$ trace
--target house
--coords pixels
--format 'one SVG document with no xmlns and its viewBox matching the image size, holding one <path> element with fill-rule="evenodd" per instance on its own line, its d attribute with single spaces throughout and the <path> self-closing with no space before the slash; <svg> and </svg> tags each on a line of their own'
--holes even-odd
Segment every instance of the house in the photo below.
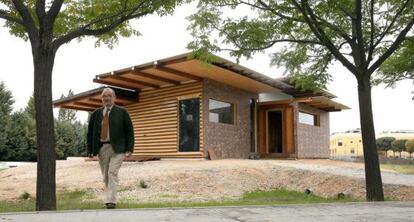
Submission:
<svg viewBox="0 0 414 222">
<path fill-rule="evenodd" d="M 93 81 L 113 88 L 117 96 L 116 103 L 127 108 L 133 123 L 136 141 L 132 158 L 154 157 L 167 158 L 204 158 L 213 153 L 219 158 L 247 158 L 252 154 L 267 158 L 329 158 L 329 112 L 336 112 L 349 108 L 332 100 L 335 96 L 327 92 L 314 93 L 307 91 L 303 92 L 288 84 L 285 79 L 276 80 L 219 57 L 211 64 L 205 64 L 188 53 L 103 74 L 97 75 Z M 103 87 L 101 87 L 66 98 L 54 101 L 54 107 L 88 111 L 92 111 L 101 106 L 100 94 Z"/>
</svg>

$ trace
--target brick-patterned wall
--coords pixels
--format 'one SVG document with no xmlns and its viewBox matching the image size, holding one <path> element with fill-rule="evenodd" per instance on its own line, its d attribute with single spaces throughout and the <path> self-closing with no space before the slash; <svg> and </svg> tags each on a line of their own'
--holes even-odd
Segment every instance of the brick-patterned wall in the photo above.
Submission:
<svg viewBox="0 0 414 222">
<path fill-rule="evenodd" d="M 251 98 L 257 98 L 257 94 L 234 88 L 212 80 L 205 79 L 204 82 L 204 128 L 204 149 L 206 153 L 209 149 L 213 149 L 218 158 L 247 158 L 250 152 L 251 147 L 250 130 L 251 126 L 250 117 L 250 107 L 249 102 Z M 219 100 L 235 104 L 236 108 L 236 112 L 235 125 L 219 123 L 209 122 L 209 99 Z"/>
<path fill-rule="evenodd" d="M 329 146 L 329 113 L 303 104 L 299 104 L 298 109 L 295 110 L 296 123 L 297 127 L 297 158 L 329 158 L 330 153 Z M 320 126 L 313 126 L 299 123 L 299 110 L 310 113 L 319 115 L 320 119 Z"/>
</svg>

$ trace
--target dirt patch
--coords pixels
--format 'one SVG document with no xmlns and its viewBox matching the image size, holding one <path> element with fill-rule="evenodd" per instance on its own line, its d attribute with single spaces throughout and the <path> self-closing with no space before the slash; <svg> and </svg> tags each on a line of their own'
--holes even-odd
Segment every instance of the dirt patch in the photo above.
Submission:
<svg viewBox="0 0 414 222">
<path fill-rule="evenodd" d="M 364 166 L 359 163 L 349 163 L 326 160 L 310 160 L 292 161 L 270 160 L 227 160 L 204 161 L 196 160 L 179 160 L 140 162 L 124 162 L 120 172 L 119 199 L 124 200 L 133 200 L 141 202 L 178 201 L 207 201 L 240 198 L 244 192 L 259 190 L 271 190 L 277 188 L 285 188 L 290 190 L 303 191 L 310 188 L 315 194 L 325 197 L 333 197 L 342 191 L 356 198 L 365 198 L 365 183 L 363 179 L 317 171 L 300 169 L 294 167 L 284 166 L 291 164 L 303 164 L 309 167 L 328 166 L 353 169 L 360 169 Z M 103 185 L 99 168 L 97 162 L 86 162 L 82 160 L 73 160 L 69 161 L 57 161 L 57 190 L 71 190 L 88 189 L 96 195 L 99 200 L 103 190 Z M 14 200 L 25 191 L 35 196 L 36 172 L 36 164 L 27 165 L 0 171 L 0 200 Z M 384 184 L 385 196 L 398 200 L 414 200 L 414 186 Z M 149 186 L 144 189 L 140 184 L 142 180 Z"/>
</svg>

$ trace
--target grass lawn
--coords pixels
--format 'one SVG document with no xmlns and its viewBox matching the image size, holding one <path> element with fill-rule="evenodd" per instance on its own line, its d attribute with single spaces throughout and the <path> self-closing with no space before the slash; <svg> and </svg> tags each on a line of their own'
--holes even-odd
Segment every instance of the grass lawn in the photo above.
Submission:
<svg viewBox="0 0 414 222">
<path fill-rule="evenodd" d="M 166 203 L 162 202 L 158 203 L 142 203 L 127 201 L 120 201 L 117 206 L 118 209 L 127 208 L 152 208 L 175 207 L 197 207 L 220 206 L 232 206 L 255 205 L 272 205 L 295 204 L 320 203 L 362 201 L 360 200 L 345 198 L 340 200 L 332 198 L 324 198 L 311 194 L 307 194 L 293 191 L 289 191 L 282 189 L 271 191 L 257 191 L 244 194 L 243 197 L 238 200 L 228 200 L 219 202 L 215 201 L 203 202 L 170 202 Z M 87 201 L 93 198 L 92 193 L 87 191 L 73 191 L 71 192 L 65 192 L 58 194 L 57 206 L 58 210 L 70 210 L 93 209 L 103 209 L 103 204 L 99 201 Z M 0 212 L 11 212 L 34 211 L 35 207 L 35 200 L 32 198 L 28 198 L 27 193 L 26 195 L 22 194 L 22 198 L 14 202 L 0 201 Z"/>
<path fill-rule="evenodd" d="M 396 165 L 398 164 L 382 164 L 379 166 L 383 169 L 387 169 L 396 171 L 403 174 L 414 174 L 414 165 L 412 164 Z"/>
</svg>

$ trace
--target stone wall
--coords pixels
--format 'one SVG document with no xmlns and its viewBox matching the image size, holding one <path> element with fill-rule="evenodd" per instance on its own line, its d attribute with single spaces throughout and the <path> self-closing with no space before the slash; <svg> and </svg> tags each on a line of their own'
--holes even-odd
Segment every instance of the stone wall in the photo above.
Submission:
<svg viewBox="0 0 414 222">
<path fill-rule="evenodd" d="M 205 152 L 212 148 L 218 158 L 247 158 L 250 153 L 251 147 L 250 128 L 251 130 L 250 109 L 250 98 L 257 98 L 257 94 L 238 89 L 212 80 L 205 79 L 204 82 L 203 102 L 204 116 L 204 144 Z M 234 104 L 236 111 L 235 121 L 234 125 L 221 123 L 209 122 L 209 99 L 213 99 Z"/>
<path fill-rule="evenodd" d="M 297 130 L 297 143 L 296 150 L 298 158 L 329 158 L 330 154 L 329 145 L 330 145 L 329 138 L 329 113 L 303 104 L 299 104 L 297 109 L 295 109 L 295 114 Z M 308 113 L 315 114 L 319 116 L 319 126 L 314 126 L 306 124 L 299 123 L 299 111 L 303 111 Z"/>
</svg>

